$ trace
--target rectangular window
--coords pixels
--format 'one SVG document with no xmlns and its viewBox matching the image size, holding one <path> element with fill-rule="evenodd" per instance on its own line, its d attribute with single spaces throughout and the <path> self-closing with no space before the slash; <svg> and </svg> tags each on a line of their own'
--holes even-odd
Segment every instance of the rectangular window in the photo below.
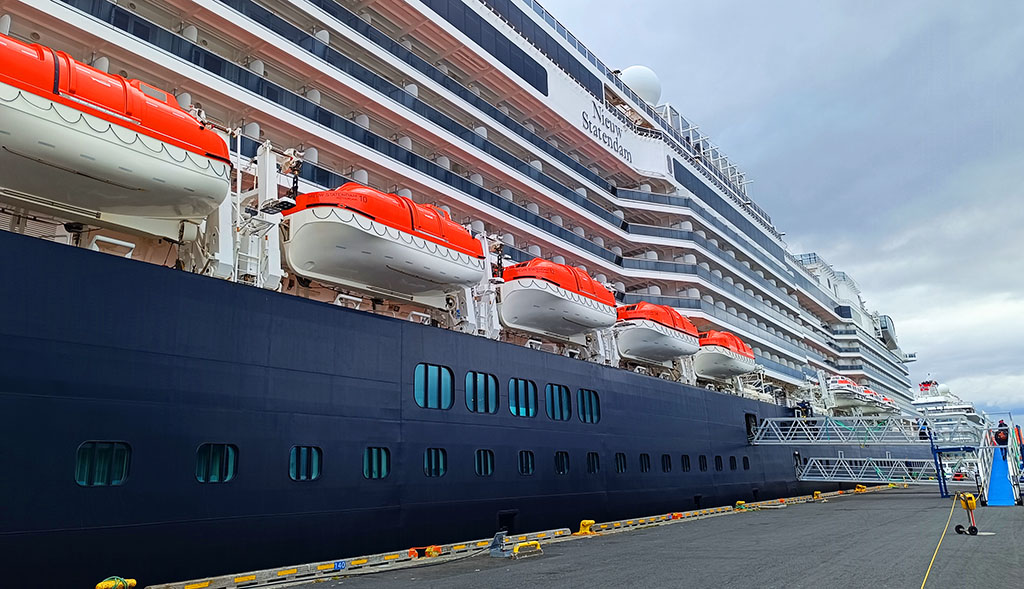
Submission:
<svg viewBox="0 0 1024 589">
<path fill-rule="evenodd" d="M 600 461 L 598 453 L 594 452 L 588 452 L 587 457 L 587 470 L 588 474 L 597 474 L 600 469 Z"/>
<path fill-rule="evenodd" d="M 706 455 L 699 455 L 699 468 L 701 472 L 706 472 L 708 469 L 708 463 Z"/>
<path fill-rule="evenodd" d="M 583 423 L 594 424 L 599 423 L 601 415 L 599 397 L 597 392 L 589 389 L 578 389 L 577 405 L 579 418 Z"/>
<path fill-rule="evenodd" d="M 669 473 L 672 469 L 671 456 L 668 454 L 663 454 L 661 458 L 662 469 L 664 473 Z"/>
<path fill-rule="evenodd" d="M 509 379 L 509 410 L 514 415 L 522 417 L 535 417 L 537 409 L 537 388 L 535 383 L 531 380 L 516 378 Z"/>
<path fill-rule="evenodd" d="M 730 466 L 730 470 L 734 470 L 733 471 L 737 470 L 737 460 L 735 456 L 730 456 L 729 460 Z"/>
<path fill-rule="evenodd" d="M 416 366 L 414 373 L 414 395 L 417 405 L 422 408 L 439 409 L 450 409 L 453 404 L 453 385 L 454 377 L 450 367 L 421 363 Z"/>
<path fill-rule="evenodd" d="M 492 476 L 494 468 L 494 454 L 492 450 L 486 449 L 476 449 L 475 466 L 475 471 L 477 475 L 487 477 Z"/>
<path fill-rule="evenodd" d="M 742 459 L 743 465 L 743 469 L 745 470 L 749 470 L 750 468 L 750 462 L 748 457 L 747 456 L 743 456 L 743 461 Z"/>
<path fill-rule="evenodd" d="M 519 452 L 519 472 L 523 475 L 530 475 L 534 474 L 535 468 L 535 459 L 533 451 L 523 450 Z"/>
<path fill-rule="evenodd" d="M 570 391 L 568 387 L 556 384 L 548 384 L 546 387 L 546 406 L 547 414 L 552 420 L 568 421 L 571 416 L 571 404 Z"/>
<path fill-rule="evenodd" d="M 75 475 L 77 484 L 84 487 L 103 486 L 118 486 L 123 484 L 128 476 L 131 454 L 131 447 L 127 443 L 121 442 L 95 441 L 88 441 L 81 444 L 77 449 Z"/>
<path fill-rule="evenodd" d="M 615 457 L 616 465 L 616 473 L 625 473 L 627 470 L 627 461 L 625 453 L 616 453 Z"/>
<path fill-rule="evenodd" d="M 390 452 L 388 448 L 384 447 L 368 447 L 364 450 L 363 463 L 363 474 L 364 478 L 373 480 L 386 478 L 390 471 Z"/>
<path fill-rule="evenodd" d="M 650 471 L 650 458 L 649 454 L 645 453 L 641 453 L 639 457 L 640 467 L 641 472 L 645 473 Z"/>
<path fill-rule="evenodd" d="M 722 471 L 723 469 L 723 460 L 721 456 L 716 455 L 715 458 L 715 465 L 716 471 Z"/>
<path fill-rule="evenodd" d="M 554 456 L 555 468 L 556 474 L 563 475 L 568 474 L 570 466 L 569 461 L 569 456 L 568 452 L 562 451 L 557 451 Z"/>
<path fill-rule="evenodd" d="M 202 445 L 197 449 L 195 475 L 197 480 L 201 483 L 225 483 L 230 481 L 235 477 L 237 470 L 237 461 L 238 451 L 237 447 L 231 444 L 217 444 L 207 443 Z"/>
<path fill-rule="evenodd" d="M 444 476 L 447 470 L 447 454 L 445 449 L 441 448 L 427 448 L 424 453 L 423 466 L 424 474 L 428 477 L 439 477 Z"/>
<path fill-rule="evenodd" d="M 681 470 L 684 472 L 689 472 L 691 469 L 690 459 L 689 455 L 681 455 Z"/>
<path fill-rule="evenodd" d="M 466 407 L 472 412 L 483 413 L 496 413 L 498 408 L 498 381 L 494 375 L 471 371 L 466 373 L 465 386 Z"/>
<path fill-rule="evenodd" d="M 311 481 L 317 479 L 320 475 L 322 463 L 322 449 L 315 446 L 295 446 L 291 448 L 289 463 L 289 474 L 291 479 L 295 481 Z"/>
</svg>

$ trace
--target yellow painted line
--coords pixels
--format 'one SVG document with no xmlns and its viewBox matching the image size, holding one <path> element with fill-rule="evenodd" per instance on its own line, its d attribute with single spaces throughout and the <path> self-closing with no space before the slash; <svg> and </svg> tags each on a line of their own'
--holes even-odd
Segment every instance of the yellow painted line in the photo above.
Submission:
<svg viewBox="0 0 1024 589">
<path fill-rule="evenodd" d="M 462 544 L 458 545 L 454 545 L 452 548 L 452 550 L 461 550 L 466 548 L 467 547 L 465 544 Z"/>
<path fill-rule="evenodd" d="M 388 554 L 390 555 L 386 555 L 382 558 L 385 560 L 391 560 L 399 558 L 401 556 L 398 554 Z"/>
<path fill-rule="evenodd" d="M 252 581 L 256 579 L 256 575 L 255 574 L 251 575 L 248 575 L 236 577 L 234 579 L 234 583 L 239 583 L 243 582 Z M 189 589 L 189 587 L 200 587 L 198 586 L 187 586 L 186 589 Z"/>
<path fill-rule="evenodd" d="M 210 586 L 210 581 L 204 581 L 202 582 L 185 585 L 184 589 L 202 589 Z M 254 574 L 252 577 L 255 578 Z"/>
<path fill-rule="evenodd" d="M 350 565 L 360 565 L 368 563 L 368 559 L 358 559 L 350 561 Z"/>
<path fill-rule="evenodd" d="M 317 570 L 332 570 L 336 567 L 334 563 L 325 563 L 327 564 L 322 564 L 317 567 Z"/>
<path fill-rule="evenodd" d="M 279 571 L 277 572 L 277 576 L 284 576 L 297 573 L 297 569 L 295 568 L 291 568 L 293 569 L 288 569 Z"/>
</svg>

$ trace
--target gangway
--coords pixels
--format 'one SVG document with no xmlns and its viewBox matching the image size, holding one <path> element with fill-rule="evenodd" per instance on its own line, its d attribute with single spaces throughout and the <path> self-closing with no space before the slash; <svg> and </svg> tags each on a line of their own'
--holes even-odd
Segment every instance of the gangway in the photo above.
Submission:
<svg viewBox="0 0 1024 589">
<path fill-rule="evenodd" d="M 943 446 L 978 445 L 985 432 L 984 428 L 962 416 L 953 416 L 931 419 L 923 424 L 899 417 L 816 417 L 794 418 L 768 418 L 761 421 L 753 433 L 751 443 L 755 445 L 930 445 L 932 441 Z"/>
<path fill-rule="evenodd" d="M 810 458 L 799 468 L 797 478 L 802 481 L 872 483 L 939 484 L 934 461 L 929 459 L 878 458 L 848 458 L 840 456 L 826 458 L 820 457 Z"/>
</svg>

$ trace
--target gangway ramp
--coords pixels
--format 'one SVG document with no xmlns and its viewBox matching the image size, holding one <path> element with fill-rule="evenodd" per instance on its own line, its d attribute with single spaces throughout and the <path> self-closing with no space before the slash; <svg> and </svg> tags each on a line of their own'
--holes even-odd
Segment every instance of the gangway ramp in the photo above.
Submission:
<svg viewBox="0 0 1024 589">
<path fill-rule="evenodd" d="M 750 442 L 757 445 L 924 445 L 957 446 L 977 446 L 983 438 L 986 429 L 962 416 L 952 416 L 927 420 L 925 425 L 903 418 L 891 416 L 887 417 L 830 417 L 768 418 L 761 421 L 753 433 Z"/>
<path fill-rule="evenodd" d="M 1010 479 L 1008 463 L 1002 452 L 997 450 L 993 454 L 988 489 L 987 500 L 989 506 L 1015 506 L 1016 500 L 1013 486 Z"/>
<path fill-rule="evenodd" d="M 928 459 L 874 458 L 848 458 L 840 456 L 826 458 L 820 457 L 808 458 L 807 463 L 802 465 L 797 474 L 797 478 L 802 481 L 868 483 L 938 484 L 938 478 L 934 460 Z"/>
</svg>

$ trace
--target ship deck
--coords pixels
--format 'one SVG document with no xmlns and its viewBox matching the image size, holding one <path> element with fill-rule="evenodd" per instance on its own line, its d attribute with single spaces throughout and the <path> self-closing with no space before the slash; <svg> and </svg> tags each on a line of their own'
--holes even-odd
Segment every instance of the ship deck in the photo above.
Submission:
<svg viewBox="0 0 1024 589">
<path fill-rule="evenodd" d="M 543 555 L 515 561 L 490 557 L 487 553 L 445 564 L 316 581 L 315 587 L 373 588 L 424 587 L 466 588 L 492 586 L 553 587 L 633 586 L 652 587 L 785 587 L 794 588 L 853 587 L 920 587 L 950 511 L 951 499 L 941 499 L 935 489 L 910 488 L 834 498 L 826 502 L 790 505 L 783 509 L 763 510 L 544 544 Z M 958 535 L 954 530 L 956 523 L 967 525 L 967 513 L 957 505 L 929 576 L 926 587 L 1016 586 L 1024 566 L 1024 554 L 1017 548 L 1024 543 L 1024 509 L 1011 507 L 984 507 L 975 512 L 980 532 L 977 536 Z M 314 583 L 294 585 L 313 588 Z"/>
</svg>

